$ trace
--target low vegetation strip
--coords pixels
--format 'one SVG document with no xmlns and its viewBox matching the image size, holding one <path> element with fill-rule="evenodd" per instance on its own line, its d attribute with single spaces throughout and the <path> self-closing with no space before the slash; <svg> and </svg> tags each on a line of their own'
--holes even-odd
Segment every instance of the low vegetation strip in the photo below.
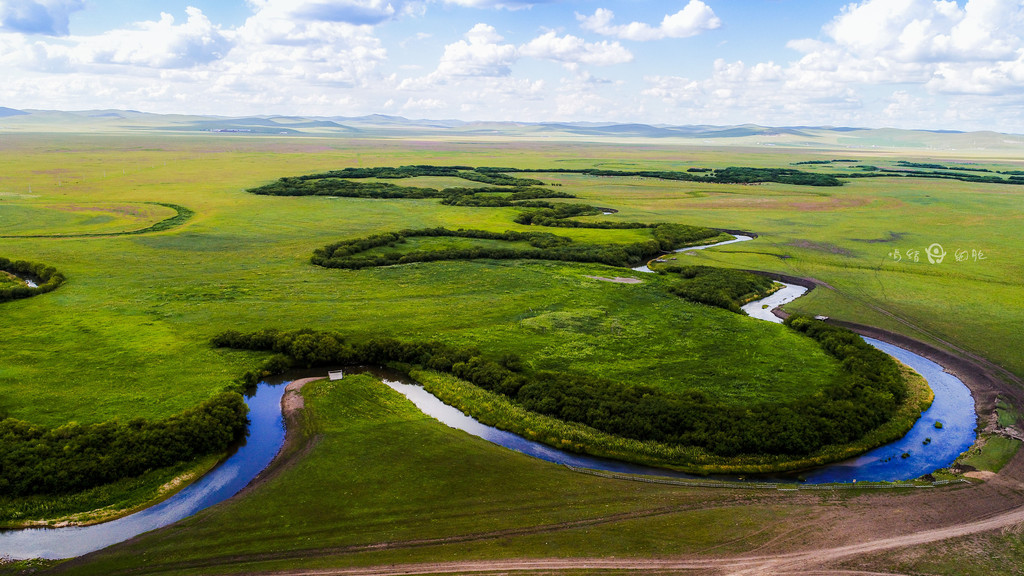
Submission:
<svg viewBox="0 0 1024 576">
<path fill-rule="evenodd" d="M 374 178 L 383 179 L 401 179 L 424 176 L 456 177 L 471 181 L 503 186 L 537 186 L 545 184 L 539 180 L 514 177 L 508 174 L 527 173 L 579 174 L 594 176 L 639 177 L 676 181 L 726 184 L 775 182 L 789 184 L 813 186 L 841 186 L 842 182 L 833 175 L 782 168 L 729 167 L 721 169 L 692 169 L 684 171 L 634 171 L 626 170 L 550 168 L 526 169 L 488 167 L 413 165 L 415 166 L 351 168 L 301 176 L 281 178 L 277 182 L 248 190 L 256 194 L 299 195 L 321 194 L 327 188 L 347 189 L 350 185 L 343 182 L 358 179 Z"/>
<path fill-rule="evenodd" d="M 80 425 L 74 422 L 55 428 L 48 428 L 11 418 L 0 421 L 0 495 L 17 496 L 36 494 L 60 494 L 91 488 L 210 454 L 222 453 L 245 436 L 248 410 L 240 394 L 233 392 L 222 392 L 196 407 L 162 420 L 133 419 L 125 422 L 116 420 L 92 425 Z"/>
<path fill-rule="evenodd" d="M 605 478 L 645 483 L 671 485 L 690 487 L 738 489 L 772 489 L 782 491 L 807 490 L 838 490 L 930 488 L 955 484 L 971 484 L 969 480 L 962 478 L 932 481 L 890 482 L 829 483 L 823 484 L 797 484 L 770 482 L 740 481 L 714 481 L 694 479 L 675 479 L 664 477 L 640 476 L 627 474 L 608 472 L 566 465 L 573 472 Z"/>
<path fill-rule="evenodd" d="M 663 456 L 659 464 L 693 468 L 715 464 L 742 465 L 755 472 L 786 468 L 794 460 L 805 461 L 817 453 L 837 454 L 835 447 L 852 444 L 876 431 L 897 414 L 907 397 L 907 386 L 897 363 L 885 354 L 874 355 L 855 343 L 861 340 L 850 332 L 847 337 L 820 322 L 801 318 L 790 323 L 820 342 L 827 352 L 840 359 L 845 369 L 840 379 L 815 396 L 783 403 L 766 403 L 737 406 L 725 404 L 697 390 L 672 393 L 633 382 L 618 382 L 560 372 L 531 370 L 516 356 L 491 357 L 473 348 L 457 348 L 434 342 L 404 342 L 387 338 L 353 339 L 339 333 L 308 330 L 289 332 L 267 330 L 246 334 L 233 331 L 220 334 L 212 340 L 216 346 L 278 353 L 268 362 L 267 372 L 280 371 L 293 365 L 310 366 L 363 364 L 398 365 L 407 371 L 416 367 L 448 374 L 509 400 L 509 407 L 585 426 L 631 444 L 649 442 L 671 446 L 672 455 Z M 541 440 L 560 447 L 564 438 L 558 433 Z M 569 442 L 569 449 L 586 452 L 585 443 Z M 900 434 L 904 433 L 920 413 L 918 409 Z"/>
<path fill-rule="evenodd" d="M 563 173 L 613 177 L 637 177 L 705 183 L 730 184 L 746 184 L 772 182 L 787 184 L 810 186 L 841 186 L 842 182 L 835 175 L 802 171 L 796 169 L 740 167 L 729 167 L 720 169 L 690 169 L 686 171 L 615 170 L 597 169 L 501 169 L 506 173 Z"/>
<path fill-rule="evenodd" d="M 4 278 L 0 278 L 0 302 L 30 297 L 55 290 L 65 281 L 65 276 L 52 267 L 44 264 L 19 260 L 15 262 L 0 256 L 0 271 L 20 277 L 32 279 L 36 286 L 32 287 L 21 281 L 3 281 Z"/>
<path fill-rule="evenodd" d="M 0 235 L 0 238 L 82 238 L 105 237 L 147 234 L 172 229 L 182 225 L 194 216 L 195 212 L 189 208 L 176 204 L 160 202 L 147 202 L 147 204 L 163 206 L 175 210 L 176 215 L 157 222 L 147 227 L 135 230 L 116 232 L 80 233 L 66 234 L 54 234 Z"/>
<path fill-rule="evenodd" d="M 405 230 L 337 242 L 314 251 L 311 262 L 317 265 L 332 268 L 357 269 L 390 265 L 448 260 L 497 259 L 526 259 L 597 263 L 615 266 L 635 266 L 665 251 L 720 236 L 720 232 L 713 229 L 673 224 L 661 224 L 654 228 L 652 240 L 630 244 L 580 244 L 569 238 L 548 233 L 507 231 L 500 233 L 481 230 L 450 230 L 442 227 L 416 230 Z M 480 246 L 404 252 L 399 249 L 409 238 L 443 237 L 527 243 L 529 247 L 508 248 L 496 246 Z M 363 253 L 382 247 L 395 249 L 370 255 Z"/>
</svg>

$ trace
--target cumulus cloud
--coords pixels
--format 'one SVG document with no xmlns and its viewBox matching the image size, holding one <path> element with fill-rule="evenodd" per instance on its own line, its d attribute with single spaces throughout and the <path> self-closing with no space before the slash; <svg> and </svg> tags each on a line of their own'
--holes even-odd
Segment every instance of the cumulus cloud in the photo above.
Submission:
<svg viewBox="0 0 1024 576">
<path fill-rule="evenodd" d="M 970 0 L 963 4 L 940 0 L 866 0 L 845 6 L 824 28 L 820 39 L 797 39 L 786 44 L 801 55 L 789 64 L 716 60 L 709 77 L 694 79 L 668 75 L 648 76 L 643 94 L 698 122 L 755 122 L 778 125 L 792 122 L 830 124 L 893 124 L 905 127 L 980 122 L 982 112 L 1007 117 L 1007 112 L 995 112 L 997 100 L 1010 107 L 1019 106 L 1024 95 L 1024 1 Z M 618 31 L 607 16 L 597 13 L 587 24 Z M 890 86 L 891 97 L 878 96 Z M 988 97 L 984 106 L 978 96 Z M 947 110 L 945 116 L 935 110 Z"/>
<path fill-rule="evenodd" d="M 492 26 L 479 22 L 465 35 L 465 39 L 447 45 L 436 72 L 440 77 L 461 76 L 507 76 L 510 72 L 510 67 L 518 57 L 518 50 L 513 44 L 501 44 L 503 39 Z"/>
<path fill-rule="evenodd" d="M 155 68 L 169 68 L 190 67 L 208 63 L 223 58 L 231 48 L 232 43 L 227 34 L 212 24 L 199 8 L 187 7 L 187 21 L 177 25 L 173 16 L 163 12 L 159 21 L 139 22 L 134 29 L 113 30 L 98 36 L 80 38 L 78 46 L 70 51 L 76 60 L 87 63 L 127 64 Z"/>
<path fill-rule="evenodd" d="M 719 59 L 714 62 L 712 74 L 708 79 L 696 80 L 673 76 L 652 76 L 645 78 L 648 86 L 642 93 L 685 113 L 689 121 L 697 123 L 720 123 L 755 122 L 770 125 L 792 124 L 792 118 L 800 118 L 802 123 L 815 123 L 830 124 L 856 118 L 863 110 L 863 102 L 849 86 L 825 82 L 820 83 L 812 82 L 790 69 L 771 62 L 748 65 L 741 61 L 731 62 Z"/>
<path fill-rule="evenodd" d="M 936 0 L 867 0 L 847 7 L 823 28 L 830 41 L 802 40 L 790 42 L 790 47 L 805 54 L 795 66 L 801 73 L 843 82 L 924 84 L 933 92 L 995 94 L 1024 90 L 1024 40 L 1020 37 L 1024 27 L 1024 2 L 999 0 L 970 0 L 962 7 L 955 2 Z"/>
<path fill-rule="evenodd" d="M 633 60 L 633 55 L 617 42 L 586 43 L 583 39 L 570 35 L 560 37 L 552 30 L 526 43 L 519 49 L 521 55 L 542 59 L 552 60 L 568 64 L 581 64 L 608 65 L 625 63 Z"/>
<path fill-rule="evenodd" d="M 292 91 L 287 82 L 310 82 L 318 84 L 356 86 L 364 84 L 388 54 L 370 24 L 350 22 L 385 18 L 395 10 L 393 4 L 372 0 L 342 2 L 337 10 L 325 12 L 322 2 L 298 2 L 279 0 L 253 0 L 254 12 L 236 32 L 235 47 L 224 61 L 221 72 L 227 82 L 255 87 L 263 84 L 266 90 Z M 359 18 L 351 18 L 355 9 L 364 11 Z"/>
<path fill-rule="evenodd" d="M 592 16 L 577 14 L 581 27 L 599 34 L 637 41 L 647 41 L 668 38 L 684 38 L 693 36 L 707 30 L 711 30 L 721 26 L 721 21 L 709 6 L 700 0 L 691 0 L 684 8 L 674 14 L 666 15 L 657 27 L 636 21 L 623 25 L 613 25 L 614 14 L 610 9 L 598 8 Z"/>
<path fill-rule="evenodd" d="M 0 30 L 30 34 L 40 34 L 56 36 L 64 36 L 69 34 L 69 19 L 71 14 L 85 7 L 83 0 L 0 0 Z"/>
</svg>

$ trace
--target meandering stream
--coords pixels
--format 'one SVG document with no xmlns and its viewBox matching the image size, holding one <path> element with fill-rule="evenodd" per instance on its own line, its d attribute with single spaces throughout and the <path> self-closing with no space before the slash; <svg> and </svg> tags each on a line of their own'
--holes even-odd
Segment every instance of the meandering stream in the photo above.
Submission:
<svg viewBox="0 0 1024 576">
<path fill-rule="evenodd" d="M 159 504 L 117 520 L 86 527 L 41 528 L 0 532 L 0 556 L 14 559 L 35 558 L 61 559 L 82 555 L 128 539 L 144 532 L 168 525 L 237 494 L 270 463 L 284 442 L 285 432 L 281 411 L 285 378 L 259 383 L 256 393 L 248 399 L 250 424 L 248 441 L 223 463 L 199 480 Z M 935 363 L 907 350 L 880 341 L 864 338 L 872 345 L 892 355 L 924 376 L 935 393 L 935 400 L 907 435 L 898 441 L 871 451 L 857 458 L 803 472 L 801 479 L 810 483 L 906 480 L 916 478 L 948 465 L 974 442 L 976 414 L 970 391 L 962 382 Z M 483 424 L 440 401 L 420 386 L 397 375 L 388 375 L 381 380 L 406 396 L 422 411 L 446 424 L 497 444 L 551 462 L 613 472 L 680 477 L 690 477 L 681 473 L 565 452 Z M 804 287 L 787 284 L 783 289 L 764 299 L 743 306 L 750 316 L 773 322 L 782 322 L 770 312 L 783 303 L 789 302 L 806 292 Z M 703 249 L 749 240 L 750 236 L 738 236 L 735 240 L 681 250 Z M 650 272 L 649 268 L 642 266 L 633 270 Z M 942 422 L 942 429 L 934 427 L 937 421 Z"/>
<path fill-rule="evenodd" d="M 142 533 L 168 525 L 233 496 L 243 488 L 273 460 L 284 441 L 285 431 L 281 410 L 281 398 L 284 392 L 284 380 L 279 379 L 259 384 L 254 395 L 246 399 L 249 409 L 250 428 L 248 440 L 212 471 L 164 501 L 143 510 L 113 521 L 83 527 L 37 528 L 0 532 L 0 558 L 24 559 L 29 558 L 63 559 L 82 555 L 128 539 Z"/>
</svg>

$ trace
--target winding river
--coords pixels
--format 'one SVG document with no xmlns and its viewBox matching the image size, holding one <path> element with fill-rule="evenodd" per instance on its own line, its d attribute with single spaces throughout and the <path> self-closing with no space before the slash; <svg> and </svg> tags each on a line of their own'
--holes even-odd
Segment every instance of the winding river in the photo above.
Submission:
<svg viewBox="0 0 1024 576">
<path fill-rule="evenodd" d="M 0 557 L 16 559 L 34 558 L 61 559 L 85 554 L 175 522 L 237 494 L 270 463 L 284 442 L 285 432 L 281 411 L 285 377 L 260 383 L 255 394 L 248 398 L 250 424 L 248 440 L 213 471 L 161 503 L 117 520 L 86 527 L 39 528 L 0 532 Z M 965 385 L 939 365 L 912 352 L 880 341 L 864 338 L 868 343 L 892 355 L 924 376 L 935 393 L 935 400 L 907 435 L 898 441 L 871 451 L 859 457 L 807 471 L 801 475 L 801 480 L 810 483 L 906 480 L 916 478 L 948 465 L 974 442 L 976 417 L 973 398 Z M 565 452 L 483 424 L 440 401 L 420 386 L 397 375 L 382 373 L 382 381 L 411 400 L 420 410 L 448 425 L 502 446 L 545 460 L 561 464 L 611 472 L 678 477 L 693 477 L 686 474 Z M 747 304 L 744 308 L 751 316 L 774 322 L 782 322 L 770 311 L 806 292 L 804 287 L 786 284 L 784 288 L 764 299 Z M 689 251 L 750 240 L 750 236 L 737 236 L 736 240 L 680 250 Z M 650 272 L 649 268 L 642 266 L 633 270 Z M 942 422 L 942 429 L 934 427 L 936 422 Z"/>
<path fill-rule="evenodd" d="M 258 384 L 256 393 L 246 399 L 249 410 L 250 427 L 248 440 L 212 471 L 164 501 L 143 510 L 113 521 L 83 527 L 36 528 L 0 532 L 0 558 L 24 559 L 30 558 L 62 559 L 82 555 L 128 539 L 145 532 L 168 525 L 235 495 L 272 461 L 283 443 L 285 432 L 281 410 L 281 401 L 284 391 L 283 379 Z"/>
</svg>

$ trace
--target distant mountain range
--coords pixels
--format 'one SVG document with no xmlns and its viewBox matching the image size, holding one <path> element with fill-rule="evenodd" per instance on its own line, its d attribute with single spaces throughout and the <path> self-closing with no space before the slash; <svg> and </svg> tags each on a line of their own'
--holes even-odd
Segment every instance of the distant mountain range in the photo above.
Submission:
<svg viewBox="0 0 1024 576">
<path fill-rule="evenodd" d="M 22 110 L 0 107 L 0 132 L 184 132 L 217 134 L 363 138 L 416 136 L 449 137 L 483 136 L 534 139 L 552 139 L 608 141 L 645 139 L 705 145 L 728 145 L 842 148 L 1008 149 L 1020 149 L 1024 144 L 1024 136 L 987 132 L 966 132 L 935 130 L 913 130 L 818 126 L 769 127 L 750 124 L 731 126 L 694 125 L 682 126 L 628 123 L 566 122 L 509 122 L 414 119 L 379 114 L 354 117 L 253 116 L 232 117 L 154 114 L 130 110 L 53 111 L 41 110 Z"/>
</svg>

